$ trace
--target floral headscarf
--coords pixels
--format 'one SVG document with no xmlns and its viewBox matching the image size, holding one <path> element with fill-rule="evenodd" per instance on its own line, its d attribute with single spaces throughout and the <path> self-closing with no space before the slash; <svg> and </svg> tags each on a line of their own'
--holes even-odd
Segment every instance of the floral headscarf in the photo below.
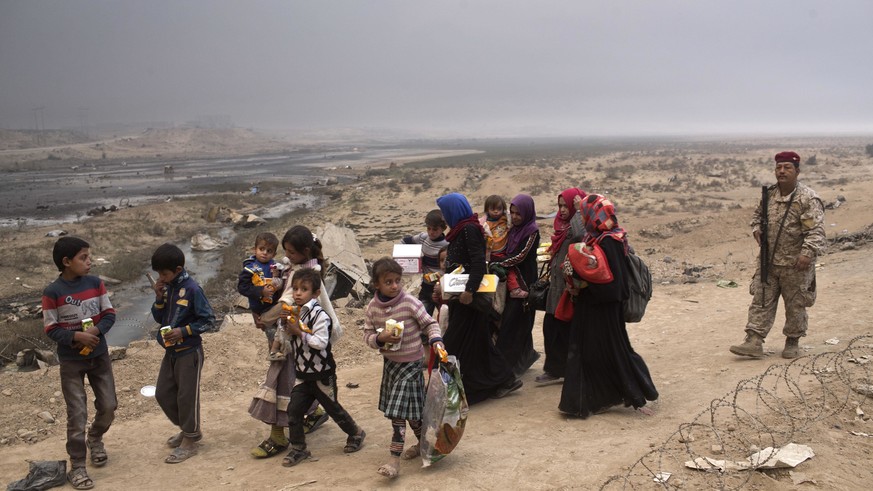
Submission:
<svg viewBox="0 0 873 491">
<path fill-rule="evenodd" d="M 580 212 L 585 228 L 586 233 L 584 240 L 587 244 L 600 243 L 604 238 L 609 237 L 622 243 L 626 252 L 628 249 L 628 244 L 625 230 L 619 226 L 615 213 L 614 205 L 608 199 L 601 195 L 592 194 L 583 199 Z"/>
</svg>

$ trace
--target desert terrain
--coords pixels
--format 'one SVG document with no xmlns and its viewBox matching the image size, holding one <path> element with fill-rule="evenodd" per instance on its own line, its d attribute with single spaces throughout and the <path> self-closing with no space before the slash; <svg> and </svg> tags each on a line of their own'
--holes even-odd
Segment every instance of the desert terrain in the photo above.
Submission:
<svg viewBox="0 0 873 491">
<path fill-rule="evenodd" d="M 200 397 L 204 436 L 198 455 L 177 466 L 164 465 L 166 438 L 175 432 L 154 401 L 139 394 L 140 387 L 154 383 L 163 351 L 152 342 L 136 342 L 114 366 L 119 402 L 116 421 L 105 439 L 111 462 L 105 467 L 88 469 L 98 489 L 385 489 L 641 489 L 660 487 L 652 479 L 657 472 L 673 473 L 665 487 L 689 489 L 868 489 L 873 429 L 870 399 L 850 389 L 857 382 L 870 379 L 866 362 L 873 349 L 870 240 L 873 221 L 873 160 L 863 153 L 871 138 L 825 137 L 641 142 L 599 141 L 478 142 L 467 147 L 483 153 L 392 164 L 390 160 L 340 168 L 323 167 L 324 175 L 343 174 L 349 181 L 306 189 L 277 180 L 256 195 L 247 194 L 249 182 L 213 194 L 147 203 L 60 225 L 10 227 L 0 231 L 0 297 L 8 331 L 25 327 L 32 340 L 39 340 L 41 322 L 14 313 L 39 301 L 40 289 L 54 278 L 48 231 L 59 228 L 92 241 L 92 253 L 106 260 L 91 271 L 128 282 L 141 277 L 152 249 L 165 241 L 183 241 L 197 232 L 216 233 L 227 225 L 208 221 L 209 210 L 218 205 L 249 213 L 297 194 L 315 195 L 317 204 L 274 219 L 254 230 L 238 230 L 223 252 L 224 262 L 205 288 L 223 322 L 220 331 L 204 336 L 206 358 Z M 630 340 L 648 365 L 660 394 L 651 417 L 620 407 L 581 421 L 557 413 L 561 385 L 537 386 L 533 378 L 541 372 L 542 359 L 522 378 L 525 387 L 505 399 L 487 401 L 471 408 L 465 435 L 452 455 L 424 470 L 417 461 L 403 463 L 399 479 L 390 482 L 375 473 L 388 454 L 390 424 L 376 409 L 382 357 L 362 345 L 356 328 L 363 324 L 361 305 L 351 302 L 337 310 L 347 334 L 336 347 L 341 402 L 369 434 L 362 451 L 343 455 L 344 434 L 331 422 L 307 438 L 314 458 L 291 469 L 281 467 L 281 457 L 257 461 L 247 452 L 266 436 L 267 427 L 247 414 L 248 405 L 267 368 L 266 345 L 247 313 L 232 307 L 235 276 L 255 231 L 268 230 L 280 235 L 295 222 L 314 228 L 328 222 L 353 229 L 367 261 L 386 255 L 403 235 L 423 230 L 423 217 L 442 193 L 464 192 L 478 212 L 486 195 L 531 193 L 541 214 L 555 211 L 556 194 L 570 185 L 610 196 L 634 246 L 651 268 L 656 288 L 643 322 L 628 325 Z M 805 356 L 790 364 L 780 358 L 782 310 L 764 348 L 771 354 L 760 360 L 737 358 L 726 348 L 742 340 L 756 251 L 748 223 L 762 184 L 773 183 L 772 155 L 790 148 L 804 156 L 799 179 L 816 190 L 827 205 L 825 227 L 831 243 L 829 253 L 818 260 L 818 301 L 810 310 L 810 333 L 800 341 Z M 27 460 L 65 460 L 65 413 L 56 366 L 30 372 L 0 371 L 0 477 L 7 483 L 27 474 Z M 683 462 L 701 456 L 732 460 L 748 457 L 753 447 L 780 446 L 790 442 L 811 446 L 816 455 L 793 470 L 708 472 L 684 468 Z M 235 142 L 225 135 L 221 156 L 259 155 L 267 143 Z M 141 157 L 162 153 L 161 146 L 183 147 L 170 132 L 153 146 L 139 147 Z M 541 312 L 534 326 L 535 347 L 542 352 Z M 34 166 L 70 165 L 63 160 L 39 160 Z M 550 235 L 552 219 L 539 220 L 542 235 Z M 138 316 L 119 304 L 119 317 Z M 192 149 L 191 158 L 218 154 Z M 46 410 L 54 417 L 50 424 L 38 415 Z M 13 150 L 34 155 L 45 149 Z M 5 172 L 21 172 L 21 162 Z M 177 139 L 198 140 L 187 133 Z"/>
</svg>

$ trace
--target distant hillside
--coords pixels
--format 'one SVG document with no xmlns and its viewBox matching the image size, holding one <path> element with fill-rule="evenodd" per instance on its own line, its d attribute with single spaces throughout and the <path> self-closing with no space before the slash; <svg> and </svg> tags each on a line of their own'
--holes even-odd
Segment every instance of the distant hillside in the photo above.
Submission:
<svg viewBox="0 0 873 491">
<path fill-rule="evenodd" d="M 45 130 L 41 131 L 33 130 L 10 130 L 0 129 L 0 151 L 7 150 L 18 150 L 52 146 L 68 145 L 86 142 L 89 140 L 82 133 L 69 130 Z"/>
</svg>

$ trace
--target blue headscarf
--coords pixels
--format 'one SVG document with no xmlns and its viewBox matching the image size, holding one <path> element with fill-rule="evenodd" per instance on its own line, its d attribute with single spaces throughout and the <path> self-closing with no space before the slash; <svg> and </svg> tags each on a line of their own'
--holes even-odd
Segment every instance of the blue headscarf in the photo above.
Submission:
<svg viewBox="0 0 873 491">
<path fill-rule="evenodd" d="M 446 222 L 450 228 L 454 228 L 458 222 L 473 215 L 473 211 L 468 201 L 465 196 L 459 193 L 450 193 L 436 199 L 436 203 L 440 209 Z"/>
<path fill-rule="evenodd" d="M 482 234 L 484 239 L 484 231 L 479 223 L 477 214 L 473 213 L 472 209 L 465 196 L 459 193 L 450 193 L 437 199 L 436 202 L 441 211 L 446 222 L 449 226 L 450 230 L 446 237 L 447 242 L 452 242 L 454 239 L 467 224 L 475 225 Z"/>
</svg>

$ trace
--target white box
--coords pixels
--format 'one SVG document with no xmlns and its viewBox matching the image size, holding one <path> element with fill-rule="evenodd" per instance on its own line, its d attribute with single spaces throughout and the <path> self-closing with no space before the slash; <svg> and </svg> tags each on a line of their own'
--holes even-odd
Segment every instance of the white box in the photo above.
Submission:
<svg viewBox="0 0 873 491">
<path fill-rule="evenodd" d="M 464 292 L 469 275 L 465 273 L 461 274 L 454 274 L 450 273 L 444 275 L 440 278 L 442 291 L 447 294 L 458 293 Z M 492 274 L 484 275 L 477 292 L 488 293 L 493 293 L 496 291 L 498 280 L 497 276 Z"/>
<path fill-rule="evenodd" d="M 422 273 L 422 261 L 423 253 L 421 244 L 395 244 L 393 250 L 392 258 L 402 267 L 404 273 L 418 274 Z"/>
</svg>

